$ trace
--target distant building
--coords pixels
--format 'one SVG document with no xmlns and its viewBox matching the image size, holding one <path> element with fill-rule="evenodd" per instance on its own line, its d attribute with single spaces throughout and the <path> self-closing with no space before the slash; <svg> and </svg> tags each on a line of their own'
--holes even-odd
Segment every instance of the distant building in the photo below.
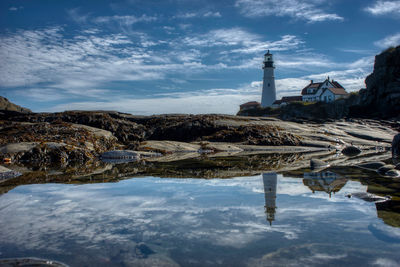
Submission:
<svg viewBox="0 0 400 267">
<path fill-rule="evenodd" d="M 309 85 L 302 89 L 301 93 L 303 102 L 316 102 L 320 101 L 327 102 L 332 102 L 338 99 L 347 97 L 349 95 L 344 88 L 336 81 L 332 80 L 330 81 L 329 77 L 324 81 L 315 83 L 311 80 Z"/>
<path fill-rule="evenodd" d="M 275 107 L 278 107 L 286 105 L 292 102 L 301 102 L 302 100 L 302 96 L 286 96 L 281 98 L 283 99 L 274 101 L 273 105 L 271 106 Z"/>
<path fill-rule="evenodd" d="M 261 105 L 259 102 L 255 101 L 251 101 L 246 103 L 245 103 L 241 105 L 240 106 L 240 110 L 243 111 L 247 110 L 256 109 L 262 106 Z"/>
</svg>

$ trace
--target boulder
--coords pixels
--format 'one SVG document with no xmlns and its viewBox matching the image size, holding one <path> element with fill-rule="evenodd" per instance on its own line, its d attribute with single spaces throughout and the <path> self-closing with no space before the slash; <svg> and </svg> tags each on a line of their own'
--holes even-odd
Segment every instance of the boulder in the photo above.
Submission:
<svg viewBox="0 0 400 267">
<path fill-rule="evenodd" d="M 392 157 L 395 158 L 400 158 L 400 133 L 396 135 L 395 135 L 392 142 L 392 147 L 391 149 L 392 153 Z"/>
<path fill-rule="evenodd" d="M 361 199 L 368 202 L 373 202 L 377 203 L 378 202 L 384 202 L 390 200 L 391 198 L 390 196 L 386 196 L 384 197 L 373 194 L 366 192 L 358 192 L 351 194 L 347 195 L 349 198 L 354 197 Z"/>
<path fill-rule="evenodd" d="M 347 146 L 341 151 L 343 155 L 351 157 L 351 156 L 355 156 L 361 153 L 361 150 L 358 148 L 354 146 L 350 146 L 352 145 L 348 146 Z"/>
<path fill-rule="evenodd" d="M 387 176 L 392 177 L 398 177 L 400 176 L 400 172 L 398 170 L 392 169 L 388 171 L 383 175 Z"/>
<path fill-rule="evenodd" d="M 391 170 L 395 170 L 395 166 L 393 165 L 388 165 L 390 164 L 386 165 L 385 165 L 381 167 L 377 170 L 378 173 L 384 175 L 389 171 Z"/>
</svg>

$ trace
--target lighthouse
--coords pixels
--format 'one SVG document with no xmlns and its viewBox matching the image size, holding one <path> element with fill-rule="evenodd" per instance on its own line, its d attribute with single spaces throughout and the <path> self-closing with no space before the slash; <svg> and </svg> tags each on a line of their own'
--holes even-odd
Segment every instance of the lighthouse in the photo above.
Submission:
<svg viewBox="0 0 400 267">
<path fill-rule="evenodd" d="M 272 106 L 273 103 L 276 99 L 276 92 L 275 83 L 274 70 L 275 68 L 272 55 L 269 50 L 268 50 L 266 54 L 264 55 L 263 68 L 264 72 L 263 81 L 263 86 L 262 93 L 261 106 L 263 107 L 267 107 Z"/>
<path fill-rule="evenodd" d="M 275 220 L 276 206 L 276 202 L 277 180 L 277 174 L 275 173 L 263 173 L 263 179 L 265 203 L 265 212 L 267 216 L 267 222 L 268 220 L 271 226 L 273 224 L 271 223 Z"/>
</svg>

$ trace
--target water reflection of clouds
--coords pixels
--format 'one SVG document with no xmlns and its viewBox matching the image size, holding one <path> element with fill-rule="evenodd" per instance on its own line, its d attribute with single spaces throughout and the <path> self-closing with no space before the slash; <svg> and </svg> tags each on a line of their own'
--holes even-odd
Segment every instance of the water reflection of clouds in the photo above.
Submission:
<svg viewBox="0 0 400 267">
<path fill-rule="evenodd" d="M 144 242 L 150 244 L 162 243 L 162 250 L 169 250 L 188 242 L 196 244 L 207 244 L 236 248 L 242 248 L 273 233 L 277 243 L 281 239 L 298 240 L 305 231 L 309 231 L 318 221 L 327 220 L 335 214 L 356 210 L 376 217 L 375 209 L 366 205 L 372 205 L 356 199 L 346 199 L 343 191 L 336 200 L 347 204 L 340 207 L 330 205 L 329 199 L 322 199 L 310 206 L 312 199 L 316 195 L 303 185 L 301 179 L 278 178 L 277 220 L 271 228 L 265 220 L 263 194 L 254 194 L 254 188 L 264 188 L 261 176 L 232 179 L 215 179 L 211 180 L 195 179 L 168 179 L 142 178 L 123 181 L 113 184 L 64 185 L 54 184 L 21 186 L 2 196 L 0 200 L 0 209 L 3 214 L 0 224 L 0 240 L 6 240 L 19 248 L 47 250 L 56 253 L 77 252 L 83 247 L 94 249 L 101 249 L 105 242 L 116 245 Z M 344 188 L 348 187 L 344 192 L 364 190 L 360 184 L 349 182 Z M 357 231 L 356 227 L 352 228 L 348 227 L 347 231 Z"/>
<path fill-rule="evenodd" d="M 17 189 L 2 197 L 2 206 L 8 216 L 0 222 L 2 229 L 8 229 L 0 234 L 3 240 L 13 240 L 19 246 L 26 246 L 31 249 L 48 249 L 49 240 L 52 244 L 51 249 L 60 252 L 66 244 L 67 240 L 75 239 L 94 245 L 105 240 L 119 242 L 130 240 L 147 239 L 163 235 L 168 235 L 172 238 L 203 240 L 209 240 L 218 245 L 240 247 L 260 237 L 260 234 L 271 230 L 266 227 L 263 220 L 264 215 L 259 206 L 241 204 L 237 206 L 216 203 L 210 206 L 199 203 L 187 203 L 188 193 L 176 192 L 176 186 L 168 190 L 164 186 L 161 191 L 172 191 L 167 198 L 155 188 L 152 192 L 142 192 L 138 195 L 123 194 L 125 187 L 117 185 L 118 191 L 117 195 L 110 193 L 106 187 L 86 185 L 82 186 L 59 185 L 48 188 L 42 185 L 32 185 L 22 189 L 29 194 L 20 194 Z M 247 223 L 231 221 L 238 213 L 240 218 L 253 218 Z M 281 230 L 277 227 L 271 231 L 288 232 L 288 236 L 293 236 L 293 231 L 284 226 Z M 13 203 L 8 208 L 6 204 Z M 12 202 L 17 198 L 19 202 Z M 180 203 L 173 203 L 180 199 Z M 146 233 L 143 237 L 140 233 Z"/>
</svg>

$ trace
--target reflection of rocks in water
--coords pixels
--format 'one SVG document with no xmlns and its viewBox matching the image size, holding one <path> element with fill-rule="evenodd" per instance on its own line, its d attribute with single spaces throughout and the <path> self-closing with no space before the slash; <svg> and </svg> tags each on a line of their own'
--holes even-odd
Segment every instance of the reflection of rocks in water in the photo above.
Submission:
<svg viewBox="0 0 400 267">
<path fill-rule="evenodd" d="M 275 220 L 276 206 L 276 201 L 277 179 L 277 174 L 275 173 L 263 173 L 264 195 L 265 193 L 265 212 L 267 216 L 267 222 L 268 220 L 271 226 L 273 221 Z"/>
<path fill-rule="evenodd" d="M 377 214 L 378 218 L 382 219 L 386 224 L 391 226 L 394 227 L 400 227 L 400 201 L 396 200 L 392 200 L 388 201 L 375 203 L 377 211 Z"/>
<path fill-rule="evenodd" d="M 322 191 L 328 193 L 331 198 L 331 196 L 332 192 L 333 194 L 340 191 L 343 186 L 347 183 L 347 179 L 341 177 L 335 173 L 328 171 L 324 171 L 326 172 L 322 172 L 314 173 L 315 172 L 304 173 L 303 178 L 304 176 L 303 183 L 303 184 L 310 188 L 314 194 L 315 192 L 316 191 Z"/>
<path fill-rule="evenodd" d="M 60 267 L 64 267 L 69 266 L 57 261 L 43 259 L 35 258 L 10 258 L 8 259 L 0 259 L 0 265 L 3 266 L 41 266 Z"/>
<path fill-rule="evenodd" d="M 380 203 L 385 202 L 391 199 L 391 197 L 389 196 L 382 197 L 371 193 L 365 192 L 355 192 L 357 193 L 348 194 L 347 197 L 355 197 L 365 201 L 368 202 Z"/>
</svg>

